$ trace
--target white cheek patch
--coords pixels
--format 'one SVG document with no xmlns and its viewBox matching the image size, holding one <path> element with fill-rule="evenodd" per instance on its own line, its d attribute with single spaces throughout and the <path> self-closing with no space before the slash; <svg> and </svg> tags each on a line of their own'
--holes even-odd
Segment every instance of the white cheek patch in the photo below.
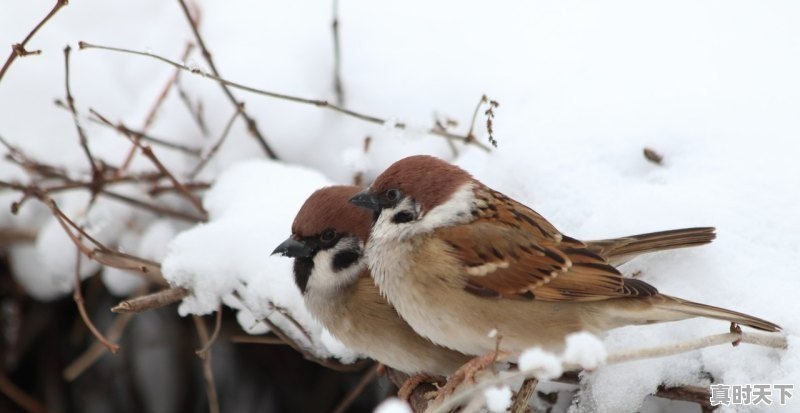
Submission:
<svg viewBox="0 0 800 413">
<path fill-rule="evenodd" d="M 469 222 L 472 218 L 471 212 L 475 206 L 475 198 L 472 183 L 467 183 L 457 190 L 448 201 L 432 209 L 422 216 L 419 215 L 421 207 L 409 197 L 406 198 L 393 208 L 386 208 L 381 213 L 373 226 L 372 233 L 372 239 L 376 241 L 395 240 L 405 240 L 414 236 L 431 232 L 438 228 Z M 394 216 L 405 211 L 412 211 L 417 216 L 416 220 L 399 223 L 393 222 Z"/>
<path fill-rule="evenodd" d="M 312 289 L 318 292 L 329 292 L 333 293 L 346 286 L 351 284 L 358 278 L 365 267 L 365 264 L 363 256 L 350 266 L 337 271 L 333 266 L 334 258 L 340 252 L 357 248 L 363 251 L 363 244 L 354 238 L 348 237 L 340 240 L 335 247 L 325 250 L 321 250 L 317 252 L 314 258 L 314 268 L 311 276 L 308 282 L 308 288 Z"/>
</svg>

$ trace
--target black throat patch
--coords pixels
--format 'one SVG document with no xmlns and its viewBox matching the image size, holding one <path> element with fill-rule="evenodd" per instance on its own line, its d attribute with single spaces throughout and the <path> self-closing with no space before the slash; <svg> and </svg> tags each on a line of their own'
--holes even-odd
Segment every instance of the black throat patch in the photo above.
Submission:
<svg viewBox="0 0 800 413">
<path fill-rule="evenodd" d="M 314 263 L 312 258 L 294 258 L 294 265 L 293 269 L 295 281 L 296 284 L 302 293 L 305 293 L 306 288 L 310 277 L 314 267 Z"/>
</svg>

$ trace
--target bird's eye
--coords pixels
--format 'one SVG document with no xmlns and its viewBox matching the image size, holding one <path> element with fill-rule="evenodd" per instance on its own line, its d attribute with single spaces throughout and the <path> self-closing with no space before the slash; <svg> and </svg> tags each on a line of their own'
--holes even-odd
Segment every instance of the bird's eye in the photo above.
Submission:
<svg viewBox="0 0 800 413">
<path fill-rule="evenodd" d="M 399 199 L 400 197 L 400 191 L 397 189 L 388 189 L 385 194 L 386 198 L 390 201 L 395 201 Z"/>
<path fill-rule="evenodd" d="M 329 242 L 333 240 L 336 236 L 336 231 L 332 229 L 326 229 L 320 236 L 320 240 L 324 242 Z"/>
</svg>

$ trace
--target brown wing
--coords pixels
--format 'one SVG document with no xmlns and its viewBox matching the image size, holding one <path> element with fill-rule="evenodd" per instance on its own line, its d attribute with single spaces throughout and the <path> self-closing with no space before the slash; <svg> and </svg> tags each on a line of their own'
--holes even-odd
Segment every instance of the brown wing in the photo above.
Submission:
<svg viewBox="0 0 800 413">
<path fill-rule="evenodd" d="M 656 295 L 658 290 L 643 281 L 625 278 L 603 258 L 588 250 L 586 244 L 562 235 L 548 222 L 534 211 L 517 202 L 498 193 L 486 191 L 487 199 L 499 199 L 500 203 L 479 202 L 478 208 L 473 214 L 477 219 L 470 224 L 438 229 L 436 235 L 448 244 L 453 255 L 462 262 L 467 275 L 465 287 L 469 292 L 483 296 L 536 299 L 546 301 L 592 301 L 623 297 Z"/>
</svg>

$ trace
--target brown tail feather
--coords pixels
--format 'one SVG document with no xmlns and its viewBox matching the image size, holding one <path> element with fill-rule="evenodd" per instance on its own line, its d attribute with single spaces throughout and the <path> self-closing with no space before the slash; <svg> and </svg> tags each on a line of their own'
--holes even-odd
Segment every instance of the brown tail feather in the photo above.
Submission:
<svg viewBox="0 0 800 413">
<path fill-rule="evenodd" d="M 620 265 L 641 254 L 671 249 L 703 245 L 709 243 L 715 239 L 714 227 L 697 227 L 656 232 L 612 239 L 591 241 L 586 242 L 589 250 L 605 258 L 614 266 Z"/>
<path fill-rule="evenodd" d="M 657 310 L 676 312 L 695 317 L 703 317 L 717 319 L 751 327 L 755 329 L 771 332 L 777 332 L 781 330 L 781 327 L 769 321 L 742 313 L 717 307 L 693 302 L 674 297 L 668 296 L 662 294 L 659 298 L 664 298 L 662 302 L 654 303 Z"/>
</svg>

